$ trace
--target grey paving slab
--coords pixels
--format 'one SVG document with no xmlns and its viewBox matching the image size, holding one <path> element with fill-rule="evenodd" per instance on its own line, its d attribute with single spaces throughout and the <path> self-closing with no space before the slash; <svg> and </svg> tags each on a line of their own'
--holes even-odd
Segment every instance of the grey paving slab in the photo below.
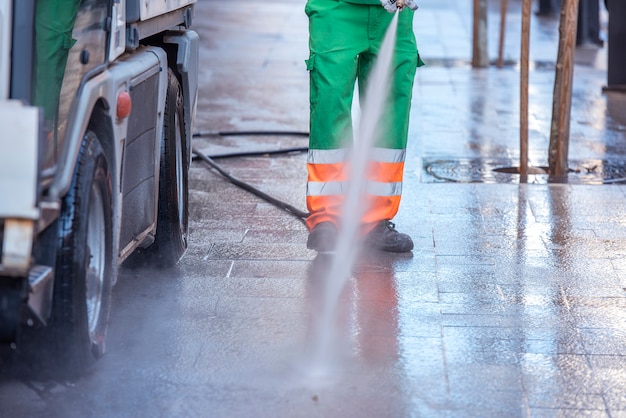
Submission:
<svg viewBox="0 0 626 418">
<path fill-rule="evenodd" d="M 576 169 L 569 184 L 548 183 L 544 176 L 530 176 L 528 185 L 511 176 L 478 175 L 479 182 L 461 182 L 468 170 L 484 169 L 486 160 L 513 166 L 519 157 L 518 145 L 520 2 L 510 2 L 504 68 L 471 69 L 471 2 L 456 0 L 422 1 L 414 24 L 421 53 L 427 64 L 416 77 L 403 202 L 395 224 L 414 238 L 415 248 L 411 255 L 360 252 L 334 303 L 328 302 L 328 285 L 334 282 L 327 260 L 304 248 L 307 234 L 302 221 L 231 185 L 200 161 L 193 161 L 190 174 L 190 246 L 179 266 L 173 270 L 124 269 L 116 287 L 107 354 L 92 372 L 75 382 L 44 381 L 3 373 L 0 377 L 0 416 L 114 417 L 483 417 L 626 416 L 626 188 L 615 175 L 606 185 L 606 162 L 626 162 L 626 97 L 601 92 L 606 76 L 606 49 L 577 49 L 573 100 L 570 157 Z M 245 0 L 238 3 L 199 0 L 194 25 L 202 39 L 199 107 L 194 148 L 209 155 L 307 146 L 306 136 L 217 136 L 217 132 L 283 130 L 308 131 L 307 23 L 303 3 L 290 0 Z M 556 50 L 557 20 L 533 17 L 531 38 L 530 133 L 531 164 L 546 164 Z M 218 159 L 225 170 L 296 207 L 304 207 L 305 153 L 289 155 Z M 490 1 L 489 52 L 495 58 L 499 1 Z M 447 160 L 455 181 L 431 175 L 428 163 Z M 334 310 L 330 323 L 322 315 L 330 305 Z M 320 349 L 326 336 L 332 349 Z"/>
</svg>

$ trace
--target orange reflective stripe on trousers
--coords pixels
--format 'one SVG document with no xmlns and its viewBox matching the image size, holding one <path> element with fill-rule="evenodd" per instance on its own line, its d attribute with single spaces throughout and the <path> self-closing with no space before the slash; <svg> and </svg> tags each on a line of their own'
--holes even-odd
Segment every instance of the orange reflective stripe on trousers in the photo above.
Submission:
<svg viewBox="0 0 626 418">
<path fill-rule="evenodd" d="M 391 219 L 396 215 L 400 204 L 404 163 L 404 150 L 390 150 L 393 154 L 392 162 L 382 161 L 373 161 L 368 164 L 368 170 L 364 175 L 367 179 L 364 208 L 360 217 L 366 233 L 376 223 L 382 220 Z M 347 162 L 335 162 L 330 158 L 326 158 L 328 163 L 307 163 L 308 174 L 307 195 L 306 199 L 307 207 L 311 214 L 307 219 L 307 226 L 311 229 L 320 222 L 332 222 L 337 224 L 342 216 L 342 207 L 348 186 L 347 169 Z M 309 161 L 324 160 L 324 158 L 315 158 L 315 155 L 309 155 Z M 375 151 L 372 155 L 378 155 Z"/>
</svg>

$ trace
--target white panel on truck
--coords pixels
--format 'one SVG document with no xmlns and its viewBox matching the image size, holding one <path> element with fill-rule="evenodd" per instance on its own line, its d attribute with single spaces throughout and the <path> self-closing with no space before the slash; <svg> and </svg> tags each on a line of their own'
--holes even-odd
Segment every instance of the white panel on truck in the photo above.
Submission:
<svg viewBox="0 0 626 418">
<path fill-rule="evenodd" d="M 166 0 L 162 1 L 145 1 L 141 2 L 140 20 L 144 21 L 154 17 L 180 8 L 191 4 L 196 3 L 197 0 Z"/>
<path fill-rule="evenodd" d="M 39 215 L 37 204 L 38 176 L 39 116 L 39 108 L 27 106 L 18 101 L 1 101 L 0 106 L 0 124 L 3 128 L 0 134 L 0 218 L 14 218 L 37 219 Z"/>
<path fill-rule="evenodd" d="M 11 42 L 12 18 L 12 0 L 0 0 L 0 100 L 6 100 L 9 94 L 10 58 L 11 47 L 10 42 Z"/>
</svg>

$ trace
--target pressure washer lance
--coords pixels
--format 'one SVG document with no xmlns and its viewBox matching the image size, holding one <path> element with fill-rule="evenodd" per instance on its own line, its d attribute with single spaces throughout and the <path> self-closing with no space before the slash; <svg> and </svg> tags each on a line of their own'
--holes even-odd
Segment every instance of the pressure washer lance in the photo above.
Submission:
<svg viewBox="0 0 626 418">
<path fill-rule="evenodd" d="M 418 5 L 412 0 L 380 0 L 382 5 L 388 12 L 393 13 L 399 10 L 401 10 L 405 7 L 407 7 L 414 11 L 418 9 Z"/>
</svg>

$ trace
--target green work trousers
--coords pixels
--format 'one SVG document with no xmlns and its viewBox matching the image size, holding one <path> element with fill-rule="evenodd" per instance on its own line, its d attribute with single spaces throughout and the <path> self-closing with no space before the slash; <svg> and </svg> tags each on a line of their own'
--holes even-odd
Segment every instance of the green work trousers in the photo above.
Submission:
<svg viewBox="0 0 626 418">
<path fill-rule="evenodd" d="M 380 5 L 367 5 L 350 3 L 339 0 L 307 0 L 305 11 L 309 18 L 309 39 L 310 55 L 306 65 L 310 75 L 310 149 L 328 150 L 350 147 L 352 139 L 352 120 L 351 115 L 354 87 L 358 79 L 359 97 L 363 101 L 368 76 L 381 47 L 386 31 L 393 16 Z M 400 12 L 397 39 L 392 70 L 392 77 L 388 102 L 382 117 L 383 125 L 379 130 L 384 133 L 377 140 L 375 147 L 395 149 L 406 149 L 412 90 L 416 68 L 423 64 L 419 57 L 412 25 L 414 12 L 408 8 Z"/>
<path fill-rule="evenodd" d="M 80 4 L 80 0 L 37 0 L 36 8 L 35 32 L 36 36 L 35 73 L 35 89 L 33 103 L 44 108 L 44 120 L 54 121 L 58 110 L 59 99 L 69 51 L 76 41 L 71 36 Z"/>
</svg>

